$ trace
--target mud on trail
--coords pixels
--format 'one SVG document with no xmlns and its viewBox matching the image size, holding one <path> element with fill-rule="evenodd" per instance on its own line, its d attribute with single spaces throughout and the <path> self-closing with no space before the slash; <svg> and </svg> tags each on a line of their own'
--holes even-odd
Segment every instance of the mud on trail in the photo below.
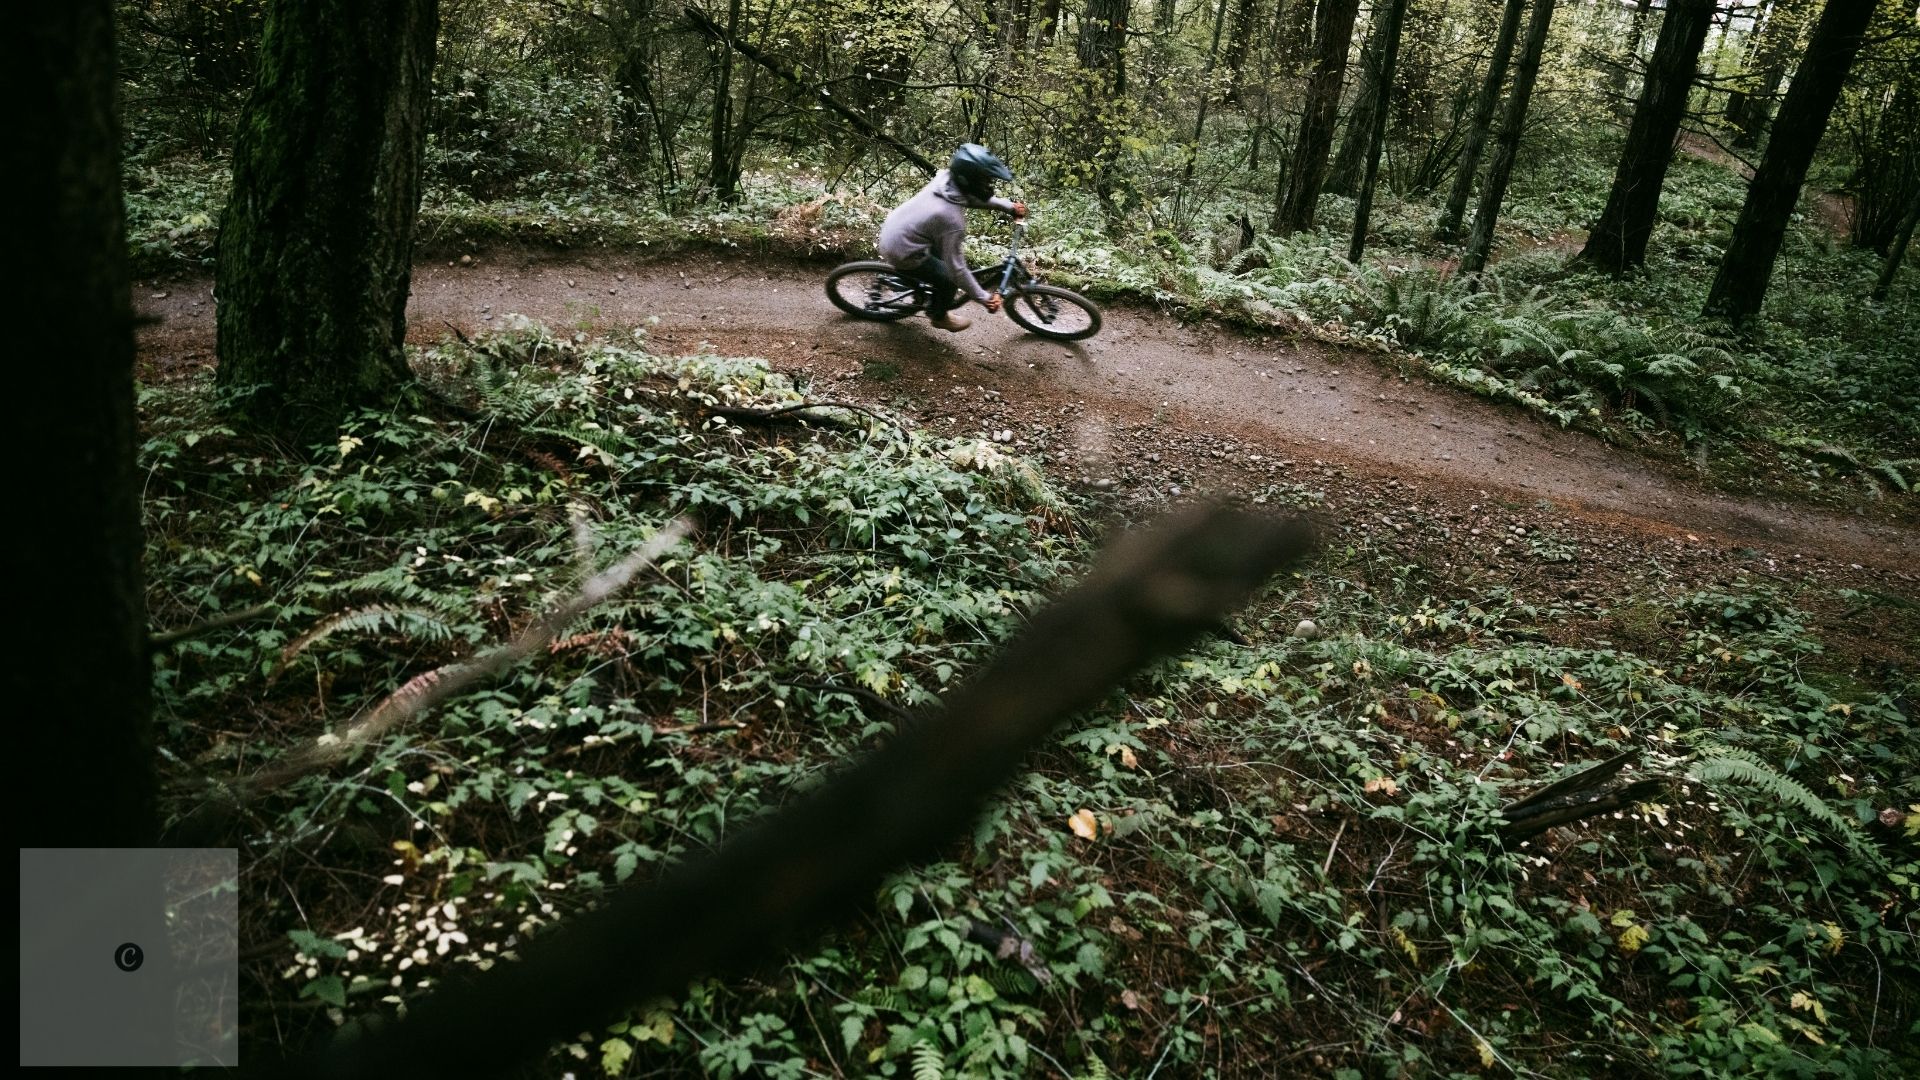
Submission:
<svg viewBox="0 0 1920 1080">
<path fill-rule="evenodd" d="M 1072 346 L 1029 336 L 1009 321 L 971 306 L 974 328 L 957 336 L 932 329 L 923 318 L 878 325 L 844 317 L 823 296 L 824 267 L 736 256 L 682 255 L 651 262 L 595 253 L 483 252 L 471 265 L 438 261 L 417 266 L 409 310 L 410 340 L 432 343 L 454 327 L 467 334 L 508 326 L 517 313 L 562 330 L 620 333 L 645 325 L 654 349 L 758 356 L 814 386 L 817 397 L 887 404 L 935 430 L 997 438 L 1017 451 L 1043 456 L 1056 477 L 1111 492 L 1122 508 L 1198 491 L 1295 484 L 1346 487 L 1339 511 L 1372 527 L 1407 529 L 1392 517 L 1420 492 L 1440 510 L 1428 525 L 1469 548 L 1512 546 L 1514 514 L 1576 534 L 1635 537 L 1629 546 L 1707 561 L 1732 555 L 1783 571 L 1804 559 L 1837 562 L 1841 573 L 1879 570 L 1911 584 L 1920 558 L 1920 530 L 1777 501 L 1743 499 L 1707 490 L 1688 476 L 1585 435 L 1556 429 L 1509 408 L 1401 376 L 1373 355 L 1283 336 L 1255 337 L 1207 325 L 1186 325 L 1144 307 L 1110 309 L 1102 334 Z M 194 279 L 139 287 L 141 363 L 149 376 L 212 362 L 214 323 L 210 280 Z"/>
</svg>

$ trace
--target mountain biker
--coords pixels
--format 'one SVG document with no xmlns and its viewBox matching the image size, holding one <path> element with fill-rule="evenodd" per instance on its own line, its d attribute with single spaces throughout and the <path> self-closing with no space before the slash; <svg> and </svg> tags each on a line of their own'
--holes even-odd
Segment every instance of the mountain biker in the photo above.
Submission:
<svg viewBox="0 0 1920 1080">
<path fill-rule="evenodd" d="M 1023 220 L 1027 213 L 1026 205 L 993 195 L 993 182 L 1013 179 L 1012 169 L 982 145 L 966 142 L 955 151 L 947 168 L 936 172 L 929 183 L 886 217 L 878 242 L 879 255 L 905 275 L 932 288 L 928 314 L 933 326 L 952 332 L 964 331 L 972 321 L 953 313 L 960 289 L 991 312 L 999 312 L 1002 298 L 982 288 L 966 264 L 963 249 L 967 229 L 965 211 L 970 208 L 991 208 Z"/>
</svg>

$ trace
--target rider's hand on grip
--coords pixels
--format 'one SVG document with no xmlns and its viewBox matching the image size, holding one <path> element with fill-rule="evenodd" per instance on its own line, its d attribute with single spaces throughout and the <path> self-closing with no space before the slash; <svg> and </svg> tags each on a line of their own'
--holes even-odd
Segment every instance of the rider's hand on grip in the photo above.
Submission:
<svg viewBox="0 0 1920 1080">
<path fill-rule="evenodd" d="M 1001 310 L 1003 301 L 1001 296 L 997 294 L 990 294 L 985 304 L 988 311 L 993 313 L 997 313 Z"/>
<path fill-rule="evenodd" d="M 1012 213 L 1015 220 L 1024 220 L 1028 214 L 1028 208 L 1024 202 L 1014 202 L 1012 206 Z"/>
</svg>

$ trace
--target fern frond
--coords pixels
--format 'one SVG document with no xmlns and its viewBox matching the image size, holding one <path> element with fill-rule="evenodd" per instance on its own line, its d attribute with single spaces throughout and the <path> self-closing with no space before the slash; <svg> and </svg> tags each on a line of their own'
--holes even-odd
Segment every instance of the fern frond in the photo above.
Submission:
<svg viewBox="0 0 1920 1080">
<path fill-rule="evenodd" d="M 1758 757 L 1746 751 L 1726 746 L 1702 747 L 1703 757 L 1688 770 L 1691 778 L 1708 785 L 1729 782 L 1739 784 L 1777 801 L 1794 806 L 1818 822 L 1843 833 L 1850 833 L 1854 827 L 1817 794 L 1795 780 L 1782 774 Z"/>
<path fill-rule="evenodd" d="M 302 653 L 325 640 L 339 634 L 390 631 L 408 637 L 439 643 L 453 639 L 454 629 L 435 612 L 423 608 L 382 605 L 372 605 L 335 613 L 323 619 L 283 648 L 275 674 L 284 669 Z"/>
<path fill-rule="evenodd" d="M 940 1050 L 928 1042 L 923 1041 L 913 1046 L 911 1074 L 914 1080 L 945 1080 L 945 1065 L 944 1056 Z"/>
</svg>

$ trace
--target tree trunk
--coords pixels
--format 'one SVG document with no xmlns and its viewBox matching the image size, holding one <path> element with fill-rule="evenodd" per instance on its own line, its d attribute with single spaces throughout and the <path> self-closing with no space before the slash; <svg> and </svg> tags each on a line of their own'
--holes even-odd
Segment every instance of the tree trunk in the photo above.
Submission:
<svg viewBox="0 0 1920 1080">
<path fill-rule="evenodd" d="M 1360 187 L 1370 146 L 1376 112 L 1383 112 L 1392 85 L 1382 80 L 1384 33 L 1388 21 L 1376 11 L 1362 50 L 1357 92 L 1347 117 L 1344 133 L 1323 190 L 1336 195 L 1354 195 Z"/>
<path fill-rule="evenodd" d="M 1317 7 L 1316 0 L 1276 0 L 1276 41 L 1281 59 L 1290 63 L 1301 59 L 1311 49 L 1313 28 Z"/>
<path fill-rule="evenodd" d="M 233 156 L 233 189 L 221 224 L 217 265 L 219 386 L 238 395 L 245 416 L 300 445 L 330 438 L 342 418 L 355 408 L 387 404 L 413 383 L 402 349 L 437 21 L 437 0 L 319 0 L 273 5 L 264 28 L 258 81 L 240 126 Z"/>
<path fill-rule="evenodd" d="M 1606 205 L 1578 258 L 1615 275 L 1644 264 L 1648 241 L 1656 219 L 1662 184 L 1671 162 L 1702 49 L 1714 15 L 1716 0 L 1670 0 Z"/>
<path fill-rule="evenodd" d="M 1043 48 L 1052 46 L 1056 42 L 1060 20 L 1061 0 L 1043 0 L 1037 44 Z"/>
<path fill-rule="evenodd" d="M 1494 113 L 1499 103 L 1514 45 L 1525 8 L 1525 0 L 1506 0 L 1487 70 L 1479 89 L 1447 203 L 1435 231 L 1435 240 L 1445 244 L 1457 238 L 1489 133 Z"/>
<path fill-rule="evenodd" d="M 1251 45 L 1259 0 L 1237 0 L 1234 10 L 1224 58 L 1229 73 L 1229 86 L 1226 97 L 1229 102 L 1239 102 L 1244 67 Z"/>
<path fill-rule="evenodd" d="M 1306 105 L 1285 185 L 1277 190 L 1271 231 L 1282 236 L 1312 229 L 1331 147 L 1341 91 L 1359 0 L 1321 0 L 1316 14 L 1314 36 L 1314 65 L 1305 91 Z"/>
<path fill-rule="evenodd" d="M 1891 242 L 1880 272 L 1870 294 L 1874 301 L 1885 301 L 1890 294 L 1892 284 L 1909 247 L 1917 223 L 1920 223 L 1920 196 L 1916 196 Z"/>
<path fill-rule="evenodd" d="M 1752 68 L 1759 58 L 1759 49 L 1773 14 L 1774 0 L 1762 0 L 1754 13 L 1752 26 L 1748 30 L 1740 63 L 1743 72 Z M 1724 114 L 1729 121 L 1737 122 L 1746 107 L 1749 96 L 1741 85 L 1736 83 L 1729 89 Z M 1731 33 L 1731 17 L 1728 24 Z"/>
<path fill-rule="evenodd" d="M 621 58 L 614 77 L 621 94 L 620 123 L 622 141 L 637 161 L 644 163 L 650 158 L 657 140 L 663 189 L 677 183 L 678 175 L 669 120 L 662 111 L 655 85 L 656 50 L 654 36 L 658 29 L 653 0 L 627 0 L 621 25 Z"/>
<path fill-rule="evenodd" d="M 1155 26 L 1156 31 L 1164 34 L 1172 31 L 1176 25 L 1177 15 L 1177 0 L 1154 0 Z"/>
<path fill-rule="evenodd" d="M 1736 323 L 1758 313 L 1791 215 L 1796 205 L 1805 176 L 1857 53 L 1875 6 L 1874 0 L 1828 0 L 1774 123 L 1772 137 L 1750 183 L 1748 193 L 1705 306 L 1706 313 L 1723 315 Z"/>
<path fill-rule="evenodd" d="M 1494 231 L 1523 131 L 1531 95 L 1537 76 L 1556 0 L 1535 0 L 1515 74 L 1514 85 L 1502 118 L 1502 125 L 1481 193 L 1473 229 L 1459 266 L 1462 274 L 1477 274 L 1485 268 L 1492 244 Z"/>
<path fill-rule="evenodd" d="M 1624 53 L 1613 75 L 1612 83 L 1614 111 L 1621 116 L 1627 114 L 1632 100 L 1629 91 L 1631 79 L 1640 62 L 1640 54 L 1645 32 L 1647 15 L 1651 6 L 1651 0 L 1638 0 L 1631 16 Z"/>
<path fill-rule="evenodd" d="M 10 241 L 34 262 L 15 282 L 22 318 L 13 331 L 21 363 L 12 371 L 22 406 L 8 436 L 16 462 L 58 450 L 64 475 L 33 490 L 34 526 L 15 529 L 18 564 L 51 588 L 14 617 L 20 628 L 9 655 L 6 700 L 16 718 L 17 805 L 32 811 L 18 816 L 22 847 L 138 847 L 158 839 L 140 520 L 132 320 L 120 173 L 119 85 L 111 6 L 104 0 L 69 0 L 23 8 L 16 15 L 4 49 L 17 112 L 9 143 L 10 174 L 23 208 Z"/>
<path fill-rule="evenodd" d="M 1770 119 L 1776 96 L 1789 71 L 1807 23 L 1808 7 L 1806 0 L 1780 0 L 1770 8 L 1765 23 L 1757 30 L 1750 63 L 1758 75 L 1749 83 L 1737 87 L 1726 106 L 1726 116 L 1736 130 L 1732 145 L 1740 150 L 1757 147 Z"/>
<path fill-rule="evenodd" d="M 1086 0 L 1076 43 L 1076 55 L 1081 72 L 1084 97 L 1079 106 L 1080 120 L 1075 126 L 1086 141 L 1082 160 L 1089 166 L 1092 185 L 1110 229 L 1119 223 L 1126 186 L 1118 183 L 1114 168 L 1120 154 L 1120 134 L 1116 124 L 1116 110 L 1123 107 L 1126 88 L 1125 49 L 1130 0 Z"/>
<path fill-rule="evenodd" d="M 720 203 L 731 203 L 737 200 L 739 174 L 733 166 L 738 159 L 730 143 L 733 131 L 732 88 L 733 59 L 731 50 L 725 43 L 717 43 L 718 57 L 711 114 L 708 188 Z M 741 0 L 729 0 L 728 18 L 724 28 L 728 39 L 738 39 Z"/>
<path fill-rule="evenodd" d="M 1382 99 L 1368 118 L 1367 147 L 1348 256 L 1349 262 L 1358 263 L 1364 251 L 1388 117 L 1388 109 Z M 1402 27 L 1409 0 L 1389 0 L 1379 33 L 1381 43 L 1376 83 L 1383 88 L 1392 86 L 1399 51 Z M 1379 96 L 1386 97 L 1384 89 Z"/>
</svg>

